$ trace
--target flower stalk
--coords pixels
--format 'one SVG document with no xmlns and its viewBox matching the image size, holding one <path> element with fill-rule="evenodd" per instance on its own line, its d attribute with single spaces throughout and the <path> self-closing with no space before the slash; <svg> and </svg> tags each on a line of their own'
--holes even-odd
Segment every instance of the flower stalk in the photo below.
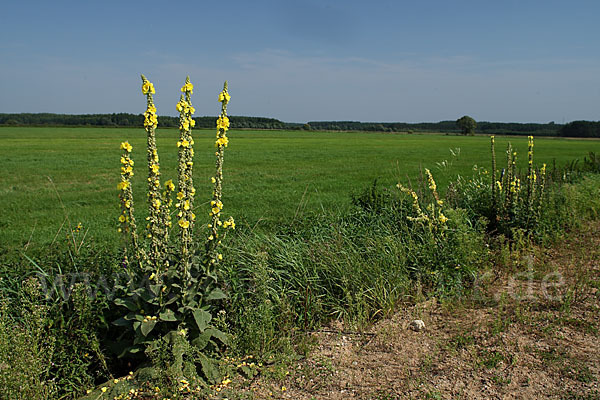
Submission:
<svg viewBox="0 0 600 400">
<path fill-rule="evenodd" d="M 177 201 L 175 205 L 177 209 L 178 224 L 180 229 L 181 258 L 185 274 L 189 274 L 190 248 L 192 244 L 192 231 L 194 223 L 196 217 L 193 211 L 193 205 L 195 190 L 193 183 L 193 160 L 194 152 L 193 148 L 194 142 L 191 133 L 192 128 L 196 125 L 192 117 L 195 110 L 191 102 L 191 97 L 194 87 L 188 76 L 184 84 L 181 89 L 182 94 L 176 108 L 180 114 L 180 137 L 177 143 L 178 151 L 178 186 Z"/>
<path fill-rule="evenodd" d="M 156 143 L 155 131 L 158 125 L 158 121 L 152 95 L 156 93 L 153 84 L 147 80 L 145 76 L 141 74 L 142 82 L 142 93 L 147 97 L 147 108 L 144 114 L 144 125 L 147 135 L 148 186 L 148 200 L 147 235 L 150 240 L 149 257 L 150 263 L 158 269 L 165 254 L 165 244 L 166 226 L 164 225 L 163 206 L 164 201 L 161 193 L 160 176 L 160 166 Z"/>
<path fill-rule="evenodd" d="M 210 203 L 210 210 L 209 215 L 211 219 L 208 226 L 209 232 L 206 243 L 206 263 L 209 271 L 223 258 L 217 249 L 221 241 L 219 231 L 221 227 L 235 229 L 235 220 L 231 217 L 225 221 L 221 221 L 221 213 L 223 208 L 222 197 L 223 168 L 224 154 L 224 150 L 228 145 L 229 140 L 227 134 L 230 124 L 227 114 L 227 107 L 231 97 L 228 92 L 228 85 L 225 81 L 223 90 L 218 97 L 218 101 L 221 102 L 221 112 L 216 122 L 217 128 L 215 146 L 216 147 L 215 176 L 210 179 L 213 184 L 213 198 Z"/>
<path fill-rule="evenodd" d="M 500 186 L 497 181 L 496 163 L 495 148 L 495 136 L 490 136 L 491 145 L 492 167 L 491 181 L 492 191 L 492 206 L 494 214 L 497 214 L 497 200 L 499 189 L 498 191 L 498 186 Z"/>
<path fill-rule="evenodd" d="M 133 169 L 134 161 L 130 158 L 132 147 L 127 141 L 121 143 L 120 148 L 123 152 L 120 159 L 121 165 L 120 183 L 116 186 L 120 190 L 119 195 L 121 211 L 119 218 L 120 226 L 117 230 L 122 233 L 124 238 L 128 238 L 131 243 L 137 261 L 140 262 L 140 255 L 138 238 L 137 233 L 137 228 L 134 215 L 133 198 L 131 183 L 131 178 L 134 174 Z"/>
<path fill-rule="evenodd" d="M 533 136 L 528 136 L 528 163 L 527 186 L 527 206 L 529 211 L 531 212 L 535 187 L 534 186 L 536 179 L 536 175 L 533 166 L 533 154 L 534 140 Z"/>
</svg>

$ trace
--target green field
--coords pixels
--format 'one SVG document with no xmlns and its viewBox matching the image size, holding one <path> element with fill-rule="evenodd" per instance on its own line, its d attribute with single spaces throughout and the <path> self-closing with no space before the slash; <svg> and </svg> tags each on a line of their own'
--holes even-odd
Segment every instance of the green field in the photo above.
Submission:
<svg viewBox="0 0 600 400">
<path fill-rule="evenodd" d="M 230 131 L 230 144 L 225 154 L 224 215 L 234 215 L 238 223 L 267 228 L 283 221 L 289 221 L 307 211 L 332 210 L 349 207 L 351 193 L 360 191 L 377 178 L 382 185 L 391 187 L 400 180 L 405 182 L 418 176 L 420 166 L 431 169 L 441 187 L 458 174 L 469 176 L 474 164 L 490 168 L 489 138 L 436 135 L 400 135 L 380 133 L 335 133 L 291 131 Z M 88 232 L 86 240 L 114 244 L 118 206 L 116 185 L 119 180 L 120 141 L 128 140 L 134 146 L 133 157 L 135 161 L 134 192 L 138 200 L 137 209 L 142 212 L 145 189 L 145 132 L 141 129 L 97 128 L 1 127 L 0 132 L 0 203 L 3 211 L 0 220 L 0 249 L 38 248 L 50 245 L 55 239 L 64 237 L 68 226 L 81 222 Z M 196 205 L 200 220 L 209 206 L 202 202 L 209 198 L 211 188 L 210 179 L 214 169 L 214 132 L 194 131 L 196 139 L 195 184 L 198 191 Z M 577 158 L 581 159 L 590 151 L 600 152 L 600 140 L 536 139 L 536 163 L 556 161 L 560 165 Z M 176 178 L 176 143 L 178 131 L 171 129 L 158 129 L 157 134 L 163 179 Z M 519 154 L 519 164 L 524 168 L 526 161 L 527 141 L 525 137 L 497 137 L 497 154 L 499 167 L 503 166 L 505 145 L 510 140 Z M 454 161 L 451 169 L 443 170 L 436 164 L 445 160 Z M 460 156 L 454 160 L 449 149 L 460 148 Z"/>
</svg>

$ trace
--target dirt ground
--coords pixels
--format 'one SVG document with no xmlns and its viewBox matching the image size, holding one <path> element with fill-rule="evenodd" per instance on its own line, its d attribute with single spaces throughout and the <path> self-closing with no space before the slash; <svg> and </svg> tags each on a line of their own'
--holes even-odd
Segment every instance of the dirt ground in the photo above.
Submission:
<svg viewBox="0 0 600 400">
<path fill-rule="evenodd" d="M 391 318 L 380 321 L 365 333 L 344 332 L 342 326 L 332 326 L 329 330 L 313 333 L 317 345 L 307 358 L 294 363 L 288 375 L 279 380 L 256 378 L 247 386 L 246 392 L 254 398 L 307 399 L 600 399 L 600 224 L 596 223 L 566 237 L 551 249 L 535 248 L 521 253 L 511 261 L 482 275 L 478 281 L 479 290 L 462 301 L 439 302 L 434 299 L 402 308 Z M 418 333 L 408 328 L 413 319 L 423 319 L 426 328 Z"/>
</svg>

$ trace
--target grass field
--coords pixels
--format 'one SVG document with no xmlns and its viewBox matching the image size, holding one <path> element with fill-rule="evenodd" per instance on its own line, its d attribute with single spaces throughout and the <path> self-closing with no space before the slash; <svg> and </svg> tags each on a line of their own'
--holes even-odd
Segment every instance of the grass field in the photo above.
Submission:
<svg viewBox="0 0 600 400">
<path fill-rule="evenodd" d="M 377 178 L 382 185 L 391 187 L 400 180 L 415 179 L 421 166 L 432 170 L 442 188 L 457 174 L 470 175 L 473 164 L 489 168 L 489 139 L 485 137 L 466 137 L 439 135 L 396 135 L 380 133 L 338 133 L 287 131 L 231 131 L 231 141 L 225 156 L 224 215 L 234 215 L 238 223 L 268 227 L 312 210 L 334 210 L 350 205 L 350 193 L 360 191 Z M 97 128 L 48 128 L 1 127 L 0 132 L 0 205 L 3 211 L 0 220 L 0 249 L 42 248 L 65 235 L 69 226 L 81 222 L 88 231 L 86 240 L 115 244 L 118 209 L 116 185 L 119 179 L 119 143 L 127 139 L 134 146 L 133 157 L 135 161 L 134 192 L 138 199 L 137 210 L 142 212 L 145 207 L 142 202 L 145 191 L 145 132 L 141 129 Z M 198 191 L 196 206 L 201 223 L 211 190 L 210 177 L 214 167 L 214 131 L 194 131 L 196 139 L 195 184 Z M 556 161 L 560 165 L 577 158 L 581 159 L 590 151 L 600 152 L 600 141 L 536 138 L 536 163 Z M 176 130 L 162 129 L 157 132 L 159 153 L 164 180 L 176 177 Z M 526 163 L 527 139 L 523 137 L 498 137 L 496 146 L 499 167 L 503 166 L 505 145 L 509 140 L 519 153 L 519 166 L 524 167 Z M 453 161 L 452 167 L 444 172 L 436 164 L 445 160 Z M 460 148 L 460 156 L 454 160 L 449 150 Z"/>
</svg>

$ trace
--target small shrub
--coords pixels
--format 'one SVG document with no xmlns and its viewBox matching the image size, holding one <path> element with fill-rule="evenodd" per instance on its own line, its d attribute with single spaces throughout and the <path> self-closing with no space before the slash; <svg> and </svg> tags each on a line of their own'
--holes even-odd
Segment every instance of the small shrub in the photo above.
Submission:
<svg viewBox="0 0 600 400">
<path fill-rule="evenodd" d="M 56 350 L 55 338 L 49 334 L 50 308 L 43 304 L 43 294 L 38 281 L 34 278 L 25 281 L 19 293 L 18 302 L 12 303 L 8 299 L 0 297 L 0 383 L 3 398 L 42 400 L 49 398 L 58 392 L 58 388 L 52 377 L 52 360 Z"/>
</svg>

